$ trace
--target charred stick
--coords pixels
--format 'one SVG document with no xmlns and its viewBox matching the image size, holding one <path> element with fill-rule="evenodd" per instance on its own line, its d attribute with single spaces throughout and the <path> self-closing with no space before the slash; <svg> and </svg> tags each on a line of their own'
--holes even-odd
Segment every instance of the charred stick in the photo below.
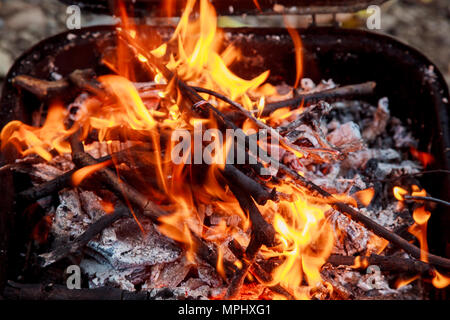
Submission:
<svg viewBox="0 0 450 320">
<path fill-rule="evenodd" d="M 342 202 L 329 203 L 333 208 L 341 212 L 349 214 L 352 219 L 360 223 L 368 229 L 375 233 L 377 235 L 389 241 L 409 254 L 416 259 L 420 259 L 422 253 L 427 255 L 429 263 L 438 266 L 448 269 L 450 269 L 450 260 L 446 258 L 434 255 L 427 252 L 422 252 L 422 250 L 396 234 L 390 231 L 352 207 Z M 329 193 L 324 190 L 323 189 L 323 195 Z M 333 199 L 333 197 L 330 193 L 329 199 Z"/>
<path fill-rule="evenodd" d="M 226 164 L 224 172 L 227 177 L 235 184 L 239 185 L 242 189 L 250 193 L 253 198 L 258 204 L 263 205 L 269 200 L 274 200 L 276 196 L 276 193 L 267 191 L 266 188 L 245 174 L 234 166 L 230 164 Z"/>
<path fill-rule="evenodd" d="M 263 244 L 269 247 L 273 246 L 275 242 L 275 231 L 272 225 L 265 220 L 249 195 L 242 188 L 229 182 L 229 186 L 239 203 L 242 210 L 249 216 L 251 223 L 251 239 L 249 244 L 242 259 L 242 268 L 237 271 L 233 277 L 227 291 L 226 298 L 234 298 L 238 293 L 249 270 L 254 261 L 259 250 Z"/>
<path fill-rule="evenodd" d="M 41 255 L 42 260 L 41 265 L 42 267 L 46 267 L 52 264 L 65 258 L 71 254 L 78 252 L 83 247 L 91 240 L 100 233 L 106 228 L 110 226 L 116 221 L 124 217 L 129 217 L 129 211 L 127 207 L 123 205 L 117 206 L 112 214 L 107 214 L 103 216 L 89 226 L 87 230 L 73 241 L 63 245 L 59 247 L 53 251 Z"/>
<path fill-rule="evenodd" d="M 26 75 L 20 75 L 13 78 L 12 82 L 15 87 L 23 89 L 31 93 L 37 97 L 40 101 L 48 100 L 61 97 L 68 94 L 71 88 L 69 81 L 65 79 L 54 81 L 48 81 L 39 79 Z"/>
<path fill-rule="evenodd" d="M 136 190 L 136 189 L 120 179 L 115 172 L 107 168 L 104 168 L 97 171 L 97 173 L 105 184 L 109 186 L 117 195 L 127 201 L 129 201 L 139 207 L 144 215 L 155 221 L 160 217 L 167 214 L 167 213 L 145 196 Z M 79 168 L 98 164 L 99 162 L 88 154 L 83 152 L 73 155 L 73 160 Z"/>
<path fill-rule="evenodd" d="M 247 248 L 244 256 L 241 260 L 242 264 L 242 267 L 236 271 L 227 289 L 226 298 L 229 299 L 235 298 L 239 292 L 242 286 L 249 269 L 253 264 L 256 258 L 258 252 L 262 245 L 261 240 L 257 238 L 257 231 L 252 226 L 252 234 L 251 239 Z"/>
<path fill-rule="evenodd" d="M 353 256 L 348 256 L 333 254 L 328 257 L 327 262 L 335 266 L 345 265 L 346 266 L 355 266 L 355 268 L 365 268 L 365 266 L 373 265 L 377 265 L 384 271 L 391 271 L 426 274 L 432 272 L 433 268 L 429 264 L 415 259 L 403 258 L 396 256 L 384 256 L 373 254 L 369 256 L 361 256 L 357 257 Z"/>
<path fill-rule="evenodd" d="M 275 139 L 283 144 L 289 148 L 296 150 L 300 152 L 307 153 L 304 149 L 290 142 L 289 140 L 280 135 L 279 131 L 270 126 L 266 124 L 254 116 L 253 114 L 238 103 L 226 97 L 211 90 L 206 89 L 198 87 L 192 87 L 195 91 L 200 92 L 206 93 L 214 96 L 222 100 L 231 105 L 243 114 L 261 129 L 267 130 L 271 135 Z"/>
<path fill-rule="evenodd" d="M 438 203 L 446 206 L 450 206 L 450 202 L 436 198 L 428 196 L 416 196 L 406 195 L 402 197 L 406 200 L 421 201 L 426 201 Z"/>
<path fill-rule="evenodd" d="M 48 101 L 56 98 L 68 101 L 83 90 L 96 94 L 100 93 L 100 92 L 92 80 L 88 80 L 93 77 L 93 71 L 90 69 L 86 69 L 82 70 L 75 70 L 65 79 L 50 81 L 39 79 L 26 75 L 20 75 L 15 77 L 12 82 L 15 87 L 21 88 L 33 94 L 41 101 Z"/>
<path fill-rule="evenodd" d="M 79 169 L 75 168 L 61 175 L 54 179 L 36 186 L 30 188 L 21 192 L 17 196 L 17 198 L 25 201 L 32 202 L 52 194 L 64 188 L 72 185 L 72 175 Z M 143 147 L 140 146 L 136 146 L 99 158 L 96 161 L 99 163 L 108 161 L 112 159 L 117 163 L 121 163 L 126 161 L 130 153 Z M 111 161 L 111 165 L 113 164 Z"/>
<path fill-rule="evenodd" d="M 329 102 L 332 102 L 338 100 L 361 97 L 373 94 L 376 84 L 375 82 L 364 82 L 366 83 L 349 85 L 317 92 L 301 94 L 294 98 L 266 104 L 266 105 L 262 112 L 262 116 L 267 116 L 276 110 L 281 108 L 288 107 L 295 108 L 303 102 L 304 107 L 316 103 L 322 100 Z"/>
<path fill-rule="evenodd" d="M 9 281 L 1 296 L 9 300 L 152 300 L 164 294 L 161 289 L 161 294 L 157 293 L 154 297 L 150 297 L 150 293 L 146 292 L 133 292 L 111 287 L 103 287 L 91 289 L 81 288 L 83 289 L 68 289 L 67 286 L 52 284 L 22 284 Z"/>
<path fill-rule="evenodd" d="M 255 240 L 262 245 L 266 245 L 268 247 L 272 247 L 275 243 L 275 231 L 272 225 L 267 222 L 264 218 L 259 210 L 256 206 L 253 200 L 249 195 L 246 190 L 241 187 L 241 185 L 232 183 L 228 183 L 230 189 L 238 201 L 241 208 L 245 214 L 247 214 L 251 222 L 252 234 L 254 233 Z"/>
<path fill-rule="evenodd" d="M 33 202 L 37 200 L 52 194 L 62 189 L 71 185 L 72 180 L 72 176 L 78 169 L 73 169 L 68 171 L 52 180 L 43 183 L 25 190 L 17 194 L 17 198 L 29 202 Z M 107 161 L 108 159 L 104 160 Z"/>
<path fill-rule="evenodd" d="M 296 119 L 285 126 L 281 126 L 277 128 L 281 133 L 285 133 L 298 127 L 304 123 L 310 123 L 314 120 L 318 120 L 324 115 L 330 112 L 332 107 L 327 103 L 323 101 L 319 101 L 318 103 L 313 105 L 309 107 L 300 114 Z"/>
</svg>

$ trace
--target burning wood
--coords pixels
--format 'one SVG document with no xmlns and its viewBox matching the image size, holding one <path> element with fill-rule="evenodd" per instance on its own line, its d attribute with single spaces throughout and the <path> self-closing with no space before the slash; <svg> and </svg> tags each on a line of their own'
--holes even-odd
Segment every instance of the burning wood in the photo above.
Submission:
<svg viewBox="0 0 450 320">
<path fill-rule="evenodd" d="M 401 294 L 385 279 L 415 272 L 442 287 L 450 281 L 435 269 L 450 269 L 450 260 L 427 253 L 426 224 L 430 214 L 424 205 L 418 208 L 407 200 L 447 202 L 427 196 L 425 191 L 413 186 L 411 192 L 394 187 L 389 181 L 405 173 L 418 173 L 422 167 L 418 162 L 410 160 L 408 152 L 415 150 L 415 141 L 404 125 L 390 115 L 388 99 L 383 96 L 375 107 L 355 99 L 374 94 L 374 82 L 337 87 L 330 81 L 317 86 L 309 79 L 300 79 L 301 71 L 296 72 L 302 88 L 290 88 L 296 96 L 287 98 L 280 88 L 288 86 L 265 83 L 268 71 L 248 80 L 240 78 L 228 68 L 241 54 L 232 44 L 221 51 L 214 9 L 208 1 L 202 0 L 199 20 L 188 21 L 195 1 L 189 1 L 178 26 L 169 42 L 148 44 L 126 16 L 122 16 L 123 24 L 117 28 L 118 39 L 117 58 L 105 55 L 102 62 L 115 74 L 97 76 L 90 70 L 74 70 L 67 78 L 53 82 L 35 79 L 25 75 L 16 76 L 14 85 L 30 92 L 48 105 L 47 120 L 32 127 L 14 120 L 1 131 L 2 149 L 14 146 L 24 159 L 42 157 L 43 162 L 21 160 L 21 165 L 6 168 L 28 174 L 35 186 L 17 193 L 17 199 L 30 203 L 39 202 L 53 222 L 50 228 L 51 241 L 37 251 L 43 268 L 56 265 L 77 254 L 91 288 L 115 287 L 110 294 L 116 298 L 131 295 L 128 291 L 143 291 L 134 296 L 145 299 L 158 296 L 155 290 L 166 286 L 175 297 L 184 289 L 190 296 L 216 298 L 245 298 L 254 291 L 272 298 L 351 298 L 351 291 L 343 284 L 346 280 L 361 293 L 376 289 L 380 295 Z M 40 287 L 13 284 L 6 295 L 50 296 Z M 125 60 L 139 63 L 152 81 L 137 82 Z M 420 249 L 394 232 L 405 226 L 419 240 Z M 375 287 L 368 276 L 359 273 L 373 265 L 391 273 L 376 274 Z M 52 290 L 64 297 L 96 297 L 94 291 L 73 296 L 57 286 Z M 59 192 L 57 204 L 44 200 Z M 399 214 L 401 209 L 412 210 L 412 217 Z M 233 111 L 240 116 L 229 117 Z"/>
</svg>

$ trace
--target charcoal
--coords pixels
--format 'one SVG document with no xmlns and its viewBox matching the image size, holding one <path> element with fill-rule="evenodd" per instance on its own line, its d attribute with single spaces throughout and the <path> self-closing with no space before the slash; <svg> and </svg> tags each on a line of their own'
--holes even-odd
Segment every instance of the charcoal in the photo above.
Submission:
<svg viewBox="0 0 450 320">
<path fill-rule="evenodd" d="M 88 247 L 102 256 L 115 268 L 119 270 L 123 269 L 136 268 L 147 266 L 151 266 L 160 263 L 166 263 L 175 261 L 180 255 L 180 250 L 173 245 L 171 241 L 161 235 L 149 224 L 145 224 L 145 234 L 142 234 L 138 229 L 124 237 L 120 237 L 117 230 L 121 228 L 126 228 L 137 223 L 131 218 L 117 221 L 113 226 L 104 230 L 100 238 L 93 240 L 88 243 Z"/>
</svg>

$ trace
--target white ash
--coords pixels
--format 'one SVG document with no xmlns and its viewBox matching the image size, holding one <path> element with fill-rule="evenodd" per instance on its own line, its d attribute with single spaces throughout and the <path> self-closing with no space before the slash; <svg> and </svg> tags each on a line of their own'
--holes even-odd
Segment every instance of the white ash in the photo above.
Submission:
<svg viewBox="0 0 450 320">
<path fill-rule="evenodd" d="M 346 153 L 355 151 L 359 150 L 363 147 L 363 143 L 359 126 L 352 121 L 350 121 L 342 125 L 341 125 L 327 135 L 327 140 L 335 146 L 339 147 L 341 151 Z"/>
<path fill-rule="evenodd" d="M 386 128 L 388 121 L 390 117 L 389 104 L 388 98 L 384 97 L 379 100 L 377 109 L 373 117 L 373 120 L 369 122 L 369 124 L 364 130 L 362 134 L 365 140 L 369 142 L 375 140 L 375 138 L 384 132 Z"/>
<path fill-rule="evenodd" d="M 406 161 L 402 161 L 400 164 L 382 163 L 378 163 L 378 169 L 379 169 L 381 173 L 381 177 L 385 177 L 394 173 L 399 176 L 399 175 L 406 174 L 412 174 L 420 172 L 422 170 L 422 166 L 415 162 L 408 160 L 404 160 Z"/>
<path fill-rule="evenodd" d="M 109 286 L 117 287 L 123 290 L 131 291 L 135 291 L 135 286 L 126 278 L 131 274 L 132 270 L 123 270 L 119 271 L 113 268 L 111 265 L 99 263 L 97 261 L 89 259 L 83 259 L 80 264 L 80 266 L 83 272 L 88 275 L 88 282 L 89 288 L 95 288 Z"/>
<path fill-rule="evenodd" d="M 221 286 L 223 283 L 222 279 L 221 279 L 216 270 L 209 265 L 202 262 L 199 262 L 197 266 L 198 275 L 200 280 L 201 280 L 209 286 L 213 288 L 217 288 Z"/>
<path fill-rule="evenodd" d="M 380 209 L 378 208 L 376 209 L 360 208 L 360 212 L 368 216 L 379 224 L 390 230 L 394 230 L 399 227 L 406 224 L 405 218 L 400 215 L 397 206 L 397 202 L 391 202 L 386 208 Z"/>
<path fill-rule="evenodd" d="M 382 149 L 376 148 L 378 149 L 365 149 L 354 152 L 348 154 L 346 160 L 345 158 L 341 164 L 342 168 L 363 168 L 370 159 L 376 159 L 382 162 L 388 162 L 397 160 L 400 160 L 401 156 L 398 151 L 391 148 Z"/>
<path fill-rule="evenodd" d="M 178 259 L 170 263 L 161 263 L 154 266 L 151 271 L 151 275 L 144 284 L 147 289 L 152 288 L 171 287 L 176 287 L 185 279 L 189 272 L 194 266 L 193 262 L 188 260 L 184 254 Z"/>
<path fill-rule="evenodd" d="M 393 138 L 395 142 L 395 146 L 396 148 L 415 147 L 417 146 L 417 140 L 413 138 L 412 133 L 407 130 L 404 126 L 400 125 L 400 120 L 393 117 L 392 121 L 393 123 L 397 123 L 399 125 L 395 126 L 393 137 Z"/>
<path fill-rule="evenodd" d="M 119 220 L 110 227 L 105 229 L 98 240 L 94 239 L 88 243 L 87 247 L 98 253 L 116 269 L 137 268 L 175 261 L 180 256 L 180 250 L 175 247 L 169 240 L 161 235 L 152 227 L 151 223 L 143 224 L 145 228 L 145 235 L 137 228 L 136 223 L 132 218 Z M 125 233 L 120 236 L 121 232 Z"/>
<path fill-rule="evenodd" d="M 51 231 L 56 237 L 56 239 L 64 241 L 72 240 L 82 234 L 93 221 L 84 211 L 81 203 L 79 194 L 77 189 L 64 189 L 59 192 L 59 197 L 60 203 L 56 209 Z"/>
<path fill-rule="evenodd" d="M 334 267 L 329 264 L 325 264 L 322 269 L 321 273 L 323 278 L 333 286 L 333 294 L 337 294 L 340 299 L 369 299 L 373 300 L 388 299 L 423 299 L 423 294 L 411 285 L 406 286 L 398 289 L 392 288 L 389 284 L 389 280 L 387 274 L 375 266 L 370 266 L 365 270 L 359 271 L 347 266 Z"/>
<path fill-rule="evenodd" d="M 333 251 L 335 254 L 354 255 L 364 253 L 367 249 L 367 245 L 371 237 L 373 236 L 372 233 L 356 222 L 355 222 L 339 212 L 332 209 L 327 213 L 331 225 L 333 228 L 335 236 L 335 241 Z"/>
</svg>

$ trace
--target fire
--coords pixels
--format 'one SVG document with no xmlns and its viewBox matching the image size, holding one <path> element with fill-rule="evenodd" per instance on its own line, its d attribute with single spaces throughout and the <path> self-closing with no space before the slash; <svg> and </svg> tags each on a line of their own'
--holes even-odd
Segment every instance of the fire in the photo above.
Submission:
<svg viewBox="0 0 450 320">
<path fill-rule="evenodd" d="M 72 178 L 72 183 L 74 186 L 78 186 L 85 178 L 91 175 L 97 171 L 106 167 L 110 165 L 113 162 L 110 160 L 108 161 L 107 161 L 96 164 L 89 166 L 84 167 L 80 169 L 73 173 Z"/>
<path fill-rule="evenodd" d="M 393 193 L 395 197 L 397 200 L 402 201 L 404 200 L 403 196 L 408 194 L 408 192 L 404 189 L 400 187 L 396 186 L 393 189 Z"/>
<path fill-rule="evenodd" d="M 413 218 L 415 223 L 407 230 L 417 238 L 420 244 L 421 252 L 420 260 L 428 263 L 428 259 L 427 228 L 427 222 L 431 215 L 430 211 L 425 210 L 425 207 L 420 207 L 415 209 L 413 213 Z"/>
<path fill-rule="evenodd" d="M 321 283 L 320 269 L 330 254 L 333 246 L 334 240 L 330 227 L 325 218 L 324 213 L 329 209 L 327 205 L 316 205 L 310 203 L 300 197 L 295 202 L 281 202 L 274 218 L 274 227 L 278 234 L 280 242 L 279 248 L 261 250 L 262 254 L 267 258 L 276 258 L 284 260 L 282 264 L 274 270 L 272 275 L 273 279 L 269 285 L 279 284 L 288 289 L 297 299 L 311 299 L 310 290 Z M 303 281 L 307 283 L 307 286 L 302 286 Z M 276 210 L 276 208 L 272 208 L 268 210 Z"/>
<path fill-rule="evenodd" d="M 407 279 L 400 279 L 396 280 L 394 287 L 397 289 L 399 289 L 407 285 L 420 278 L 419 274 L 414 276 Z"/>
<path fill-rule="evenodd" d="M 434 162 L 434 157 L 432 154 L 420 151 L 413 147 L 410 147 L 410 152 L 412 156 L 419 160 L 422 164 L 425 169 L 429 164 L 430 164 Z"/>
<path fill-rule="evenodd" d="M 291 37 L 294 44 L 295 52 L 296 72 L 296 76 L 294 86 L 296 88 L 298 87 L 303 71 L 303 61 L 302 42 L 300 36 L 296 30 L 289 24 L 287 19 L 285 17 L 284 21 L 287 29 Z"/>
<path fill-rule="evenodd" d="M 369 189 L 362 190 L 354 193 L 352 196 L 358 200 L 359 202 L 365 206 L 368 206 L 374 197 L 375 191 L 373 188 L 367 188 Z"/>
<path fill-rule="evenodd" d="M 50 150 L 55 150 L 61 154 L 70 152 L 70 146 L 66 139 L 77 130 L 75 128 L 68 130 L 66 129 L 64 123 L 68 113 L 64 106 L 59 104 L 55 104 L 49 107 L 47 117 L 42 127 L 33 127 L 25 124 L 20 121 L 11 121 L 3 128 L 0 134 L 1 145 L 2 149 L 9 143 L 14 144 L 23 157 L 32 154 L 37 154 L 49 162 L 53 157 Z"/>
<path fill-rule="evenodd" d="M 434 278 L 432 280 L 432 284 L 437 288 L 441 289 L 446 287 L 450 285 L 450 277 L 447 277 L 441 274 L 437 271 L 436 270 L 434 271 L 435 275 Z"/>
<path fill-rule="evenodd" d="M 115 59 L 104 58 L 104 63 L 117 74 L 100 76 L 96 79 L 106 94 L 99 96 L 90 95 L 83 103 L 71 128 L 66 122 L 69 116 L 65 107 L 56 104 L 49 108 L 47 118 L 42 127 L 28 126 L 19 121 L 10 122 L 2 131 L 0 136 L 3 149 L 8 144 L 13 144 L 23 156 L 37 154 L 48 161 L 52 161 L 52 151 L 66 155 L 72 152 L 67 139 L 81 128 L 81 141 L 86 141 L 90 133 L 97 132 L 99 142 L 108 142 L 111 131 L 119 129 L 126 133 L 130 130 L 146 137 L 153 150 L 142 159 L 154 172 L 156 183 L 143 192 L 168 210 L 170 214 L 159 217 L 159 232 L 186 246 L 186 259 L 194 263 L 199 240 L 208 240 L 217 245 L 217 272 L 225 279 L 224 251 L 221 246 L 227 238 L 232 238 L 245 245 L 249 242 L 250 219 L 239 207 L 239 203 L 225 185 L 223 175 L 224 165 L 214 163 L 200 170 L 189 162 L 175 163 L 171 160 L 172 153 L 176 152 L 174 140 L 162 145 L 163 134 L 169 136 L 178 129 L 185 129 L 194 135 L 197 122 L 209 129 L 218 129 L 214 119 L 185 118 L 185 103 L 179 94 L 175 79 L 220 93 L 239 103 L 259 119 L 269 97 L 277 95 L 276 89 L 266 82 L 270 71 L 265 71 L 251 79 L 243 79 L 231 71 L 230 66 L 241 58 L 240 49 L 224 42 L 224 34 L 218 29 L 216 12 L 208 0 L 200 0 L 200 11 L 197 19 L 191 19 L 196 0 L 188 0 L 184 11 L 170 40 L 165 43 L 147 43 L 127 16 L 123 6 L 119 6 L 122 22 L 117 31 L 120 36 Z M 278 244 L 271 248 L 263 246 L 259 253 L 263 258 L 279 261 L 266 285 L 280 285 L 298 299 L 309 299 L 318 285 L 330 288 L 330 284 L 323 281 L 320 272 L 333 248 L 334 234 L 325 214 L 332 207 L 315 198 L 285 179 L 274 186 L 278 191 L 290 195 L 289 200 L 283 199 L 276 203 L 270 199 L 266 205 L 258 207 L 264 218 L 275 227 Z M 148 78 L 163 86 L 150 101 L 141 97 L 130 63 L 130 59 L 141 64 L 148 72 Z M 415 225 L 409 230 L 417 236 L 425 253 L 421 260 L 426 261 L 426 225 L 430 214 L 422 207 L 414 212 Z M 113 160 L 78 169 L 72 176 L 73 185 L 77 186 L 95 172 L 109 166 L 118 166 Z M 374 188 L 356 192 L 352 197 L 345 195 L 334 195 L 335 199 L 357 207 L 356 199 L 365 206 L 369 205 L 374 195 Z M 298 32 L 287 26 L 295 47 L 296 69 L 295 88 L 299 83 L 303 70 L 302 45 Z M 303 111 L 302 106 L 295 110 L 279 109 L 269 118 L 259 120 L 279 123 Z M 210 205 L 224 218 L 220 222 L 205 226 L 207 210 L 200 209 Z M 216 98 L 203 93 L 202 97 L 222 111 L 230 106 Z M 191 142 L 183 159 L 195 160 L 195 147 Z M 400 202 L 408 192 L 399 187 L 394 187 L 394 195 Z M 176 1 L 167 1 L 164 9 L 168 16 L 172 15 Z M 149 62 L 155 57 L 164 61 L 163 67 L 156 67 Z M 355 268 L 367 267 L 367 260 L 355 259 Z M 254 123 L 247 121 L 240 128 L 247 132 L 254 128 Z M 113 212 L 114 205 L 103 201 L 102 206 L 107 213 Z M 225 157 L 231 148 L 231 141 L 226 141 L 225 153 L 214 156 Z M 436 273 L 435 281 L 440 287 L 446 280 Z M 285 146 L 285 151 L 290 151 L 298 157 L 304 156 L 298 151 Z M 413 187 L 413 195 L 423 194 L 424 190 Z M 237 259 L 233 264 L 239 269 L 243 268 L 243 263 Z M 88 152 L 92 146 L 87 144 L 85 148 Z M 168 75 L 171 71 L 174 75 L 172 79 Z"/>
</svg>

